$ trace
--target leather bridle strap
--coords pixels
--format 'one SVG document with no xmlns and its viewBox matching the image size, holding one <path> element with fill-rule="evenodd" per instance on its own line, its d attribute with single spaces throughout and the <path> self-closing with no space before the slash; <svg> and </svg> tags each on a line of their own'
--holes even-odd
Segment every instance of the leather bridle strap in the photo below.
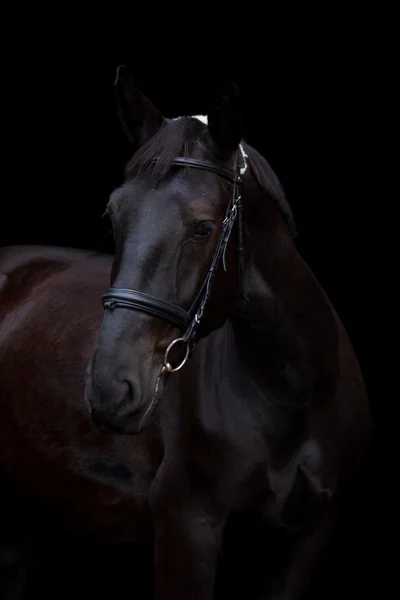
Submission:
<svg viewBox="0 0 400 600">
<path fill-rule="evenodd" d="M 191 322 L 191 315 L 178 306 L 171 303 L 156 298 L 143 292 L 128 289 L 118 288 L 110 288 L 103 296 L 103 304 L 104 308 L 113 309 L 117 307 L 136 309 L 167 320 L 175 324 L 179 328 L 184 331 L 188 328 Z"/>
<path fill-rule="evenodd" d="M 221 177 L 226 179 L 232 183 L 237 182 L 237 174 L 230 171 L 226 169 L 201 160 L 184 158 L 185 157 L 176 157 L 173 162 L 174 165 L 183 167 L 187 166 L 193 168 L 217 174 Z M 156 158 L 151 162 L 158 162 Z"/>
</svg>

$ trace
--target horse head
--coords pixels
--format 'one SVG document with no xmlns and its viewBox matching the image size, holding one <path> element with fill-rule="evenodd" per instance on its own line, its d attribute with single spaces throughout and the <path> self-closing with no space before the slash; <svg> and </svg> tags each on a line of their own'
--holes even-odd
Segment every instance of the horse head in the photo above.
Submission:
<svg viewBox="0 0 400 600">
<path fill-rule="evenodd" d="M 155 395 L 161 394 L 169 374 L 183 367 L 198 341 L 222 326 L 245 302 L 245 264 L 253 244 L 249 243 L 255 231 L 263 239 L 272 229 L 290 237 L 282 216 L 291 216 L 283 198 L 278 209 L 273 195 L 283 197 L 279 183 L 269 166 L 255 150 L 243 142 L 238 89 L 229 81 L 211 102 L 206 116 L 188 116 L 170 119 L 164 117 L 138 89 L 128 69 L 119 66 L 116 79 L 117 104 L 120 121 L 133 147 L 133 155 L 126 167 L 124 183 L 111 194 L 106 210 L 113 224 L 115 249 L 110 288 L 102 298 L 105 310 L 97 348 L 87 372 L 86 394 L 95 424 L 127 433 L 139 433 L 150 423 L 156 406 Z M 261 195 L 264 202 L 257 208 L 251 200 Z"/>
</svg>

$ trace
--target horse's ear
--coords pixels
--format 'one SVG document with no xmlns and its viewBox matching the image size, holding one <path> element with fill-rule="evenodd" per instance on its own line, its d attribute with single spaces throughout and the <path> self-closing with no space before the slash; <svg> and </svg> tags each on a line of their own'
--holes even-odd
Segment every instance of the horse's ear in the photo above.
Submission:
<svg viewBox="0 0 400 600">
<path fill-rule="evenodd" d="M 225 79 L 218 82 L 214 89 L 213 95 L 208 112 L 208 125 L 209 131 L 219 153 L 223 158 L 227 158 L 233 154 L 237 148 L 242 138 L 242 120 L 240 104 L 240 93 L 239 88 L 236 83 L 229 79 Z"/>
<path fill-rule="evenodd" d="M 120 65 L 117 70 L 115 81 L 116 94 L 118 115 L 123 128 L 129 140 L 134 146 L 136 150 L 155 134 L 166 120 L 137 87 L 132 74 L 126 65 Z"/>
</svg>

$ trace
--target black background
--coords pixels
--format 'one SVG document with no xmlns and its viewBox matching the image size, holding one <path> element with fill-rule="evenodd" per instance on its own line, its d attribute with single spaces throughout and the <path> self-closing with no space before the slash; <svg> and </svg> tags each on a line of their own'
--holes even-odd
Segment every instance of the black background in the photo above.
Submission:
<svg viewBox="0 0 400 600">
<path fill-rule="evenodd" d="M 132 67 L 141 88 L 167 117 L 205 112 L 210 87 L 220 74 L 232 76 L 241 87 L 246 139 L 268 159 L 285 188 L 299 228 L 298 247 L 315 272 L 336 307 L 355 345 L 368 386 L 375 424 L 387 391 L 382 390 L 386 359 L 382 351 L 381 324 L 376 314 L 377 301 L 382 299 L 376 283 L 382 278 L 380 240 L 385 236 L 378 204 L 383 201 L 381 187 L 388 166 L 382 166 L 379 137 L 386 100 L 382 101 L 382 85 L 387 73 L 376 53 L 374 35 L 362 37 L 353 27 L 347 39 L 345 25 L 322 44 L 325 32 L 311 42 L 305 33 L 293 39 L 288 33 L 275 43 L 259 42 L 257 47 L 234 45 L 235 27 L 230 29 L 219 53 L 192 47 L 189 33 L 182 44 L 176 34 L 158 41 L 154 32 L 137 41 L 134 32 L 150 24 L 137 19 L 132 25 L 132 43 L 114 44 L 105 27 L 99 35 L 94 22 L 82 32 L 78 15 L 64 37 L 60 35 L 62 21 L 17 39 L 3 62 L 3 194 L 0 219 L 0 244 L 56 244 L 112 251 L 112 240 L 106 238 L 109 226 L 101 217 L 110 192 L 122 181 L 123 167 L 131 152 L 116 118 L 113 82 L 117 65 L 123 61 Z M 376 441 L 347 507 L 327 568 L 333 598 L 360 598 L 382 585 L 376 564 L 380 542 L 373 540 L 382 527 L 383 517 L 378 505 L 385 486 L 376 483 L 377 454 Z"/>
</svg>

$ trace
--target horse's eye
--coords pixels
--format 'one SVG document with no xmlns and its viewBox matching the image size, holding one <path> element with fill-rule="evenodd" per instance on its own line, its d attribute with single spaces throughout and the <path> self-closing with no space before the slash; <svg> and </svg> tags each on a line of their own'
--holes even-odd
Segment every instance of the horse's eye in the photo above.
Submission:
<svg viewBox="0 0 400 600">
<path fill-rule="evenodd" d="M 205 221 L 200 223 L 196 226 L 196 227 L 194 231 L 194 237 L 199 238 L 206 238 L 210 236 L 215 226 L 214 222 L 209 221 Z"/>
</svg>

